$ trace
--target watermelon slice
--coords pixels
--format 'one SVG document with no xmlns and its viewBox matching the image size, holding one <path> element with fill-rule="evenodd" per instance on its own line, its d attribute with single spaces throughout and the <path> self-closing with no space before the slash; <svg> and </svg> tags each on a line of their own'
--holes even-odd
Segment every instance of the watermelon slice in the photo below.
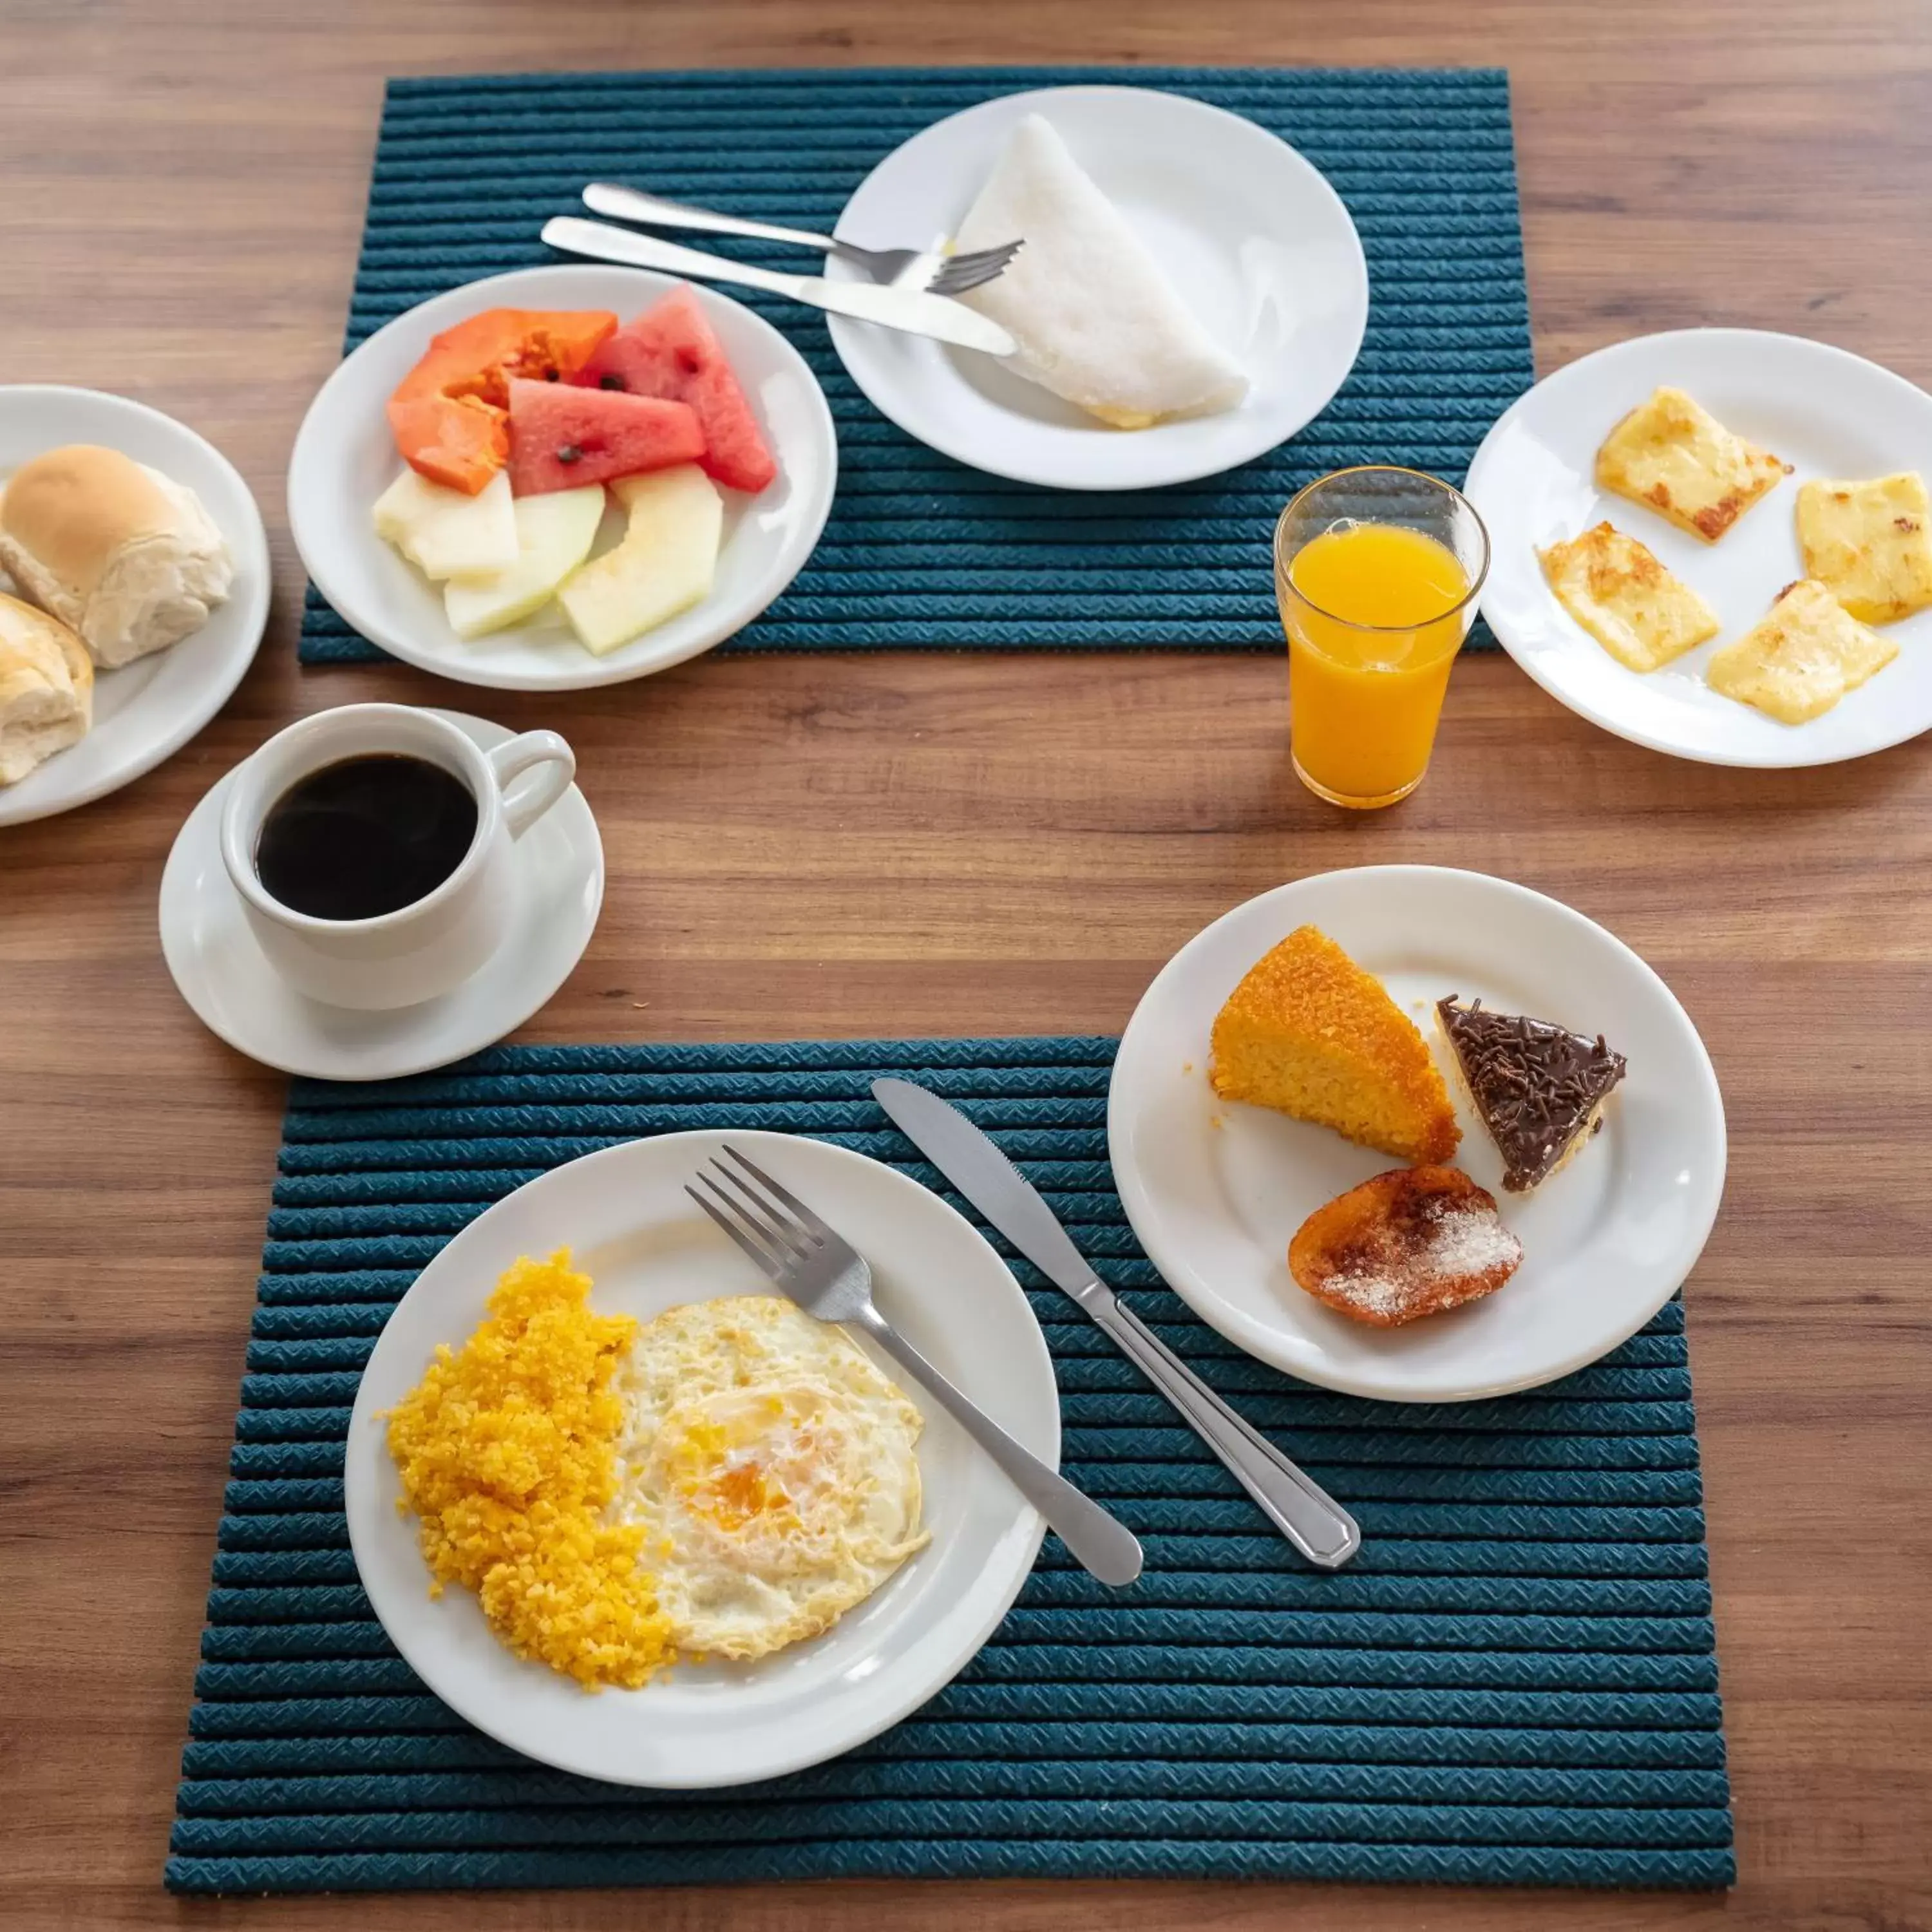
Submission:
<svg viewBox="0 0 1932 1932">
<path fill-rule="evenodd" d="M 608 392 L 677 400 L 694 410 L 704 430 L 706 449 L 700 463 L 715 482 L 754 494 L 775 479 L 778 469 L 749 404 L 692 289 L 685 284 L 608 338 L 568 380 L 575 385 Z"/>
<path fill-rule="evenodd" d="M 694 410 L 680 402 L 521 379 L 509 382 L 510 482 L 514 496 L 545 494 L 702 459 L 705 448 L 704 433 Z"/>
</svg>

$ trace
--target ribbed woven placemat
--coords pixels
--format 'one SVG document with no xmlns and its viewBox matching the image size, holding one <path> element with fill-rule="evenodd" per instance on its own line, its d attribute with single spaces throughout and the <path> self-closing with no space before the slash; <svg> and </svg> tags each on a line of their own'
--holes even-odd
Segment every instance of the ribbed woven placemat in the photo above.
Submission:
<svg viewBox="0 0 1932 1932">
<path fill-rule="evenodd" d="M 1022 68 L 541 75 L 392 80 L 386 98 L 346 346 L 428 298 L 479 277 L 557 260 L 536 238 L 548 216 L 575 211 L 586 181 L 614 177 L 726 211 L 829 231 L 860 181 L 896 146 L 938 118 L 994 96 L 1036 87 L 1096 82 L 1174 89 L 1240 113 L 1286 138 L 1326 174 L 1348 206 L 1367 253 L 1372 309 L 1359 362 L 1329 410 L 1283 448 L 1226 476 L 1160 491 L 1073 495 L 1016 484 L 969 470 L 924 447 L 878 415 L 844 374 L 820 317 L 772 296 L 733 289 L 795 342 L 826 390 L 841 443 L 838 494 L 820 546 L 797 580 L 731 648 L 1280 647 L 1268 554 L 1273 521 L 1292 490 L 1326 470 L 1357 461 L 1403 463 L 1458 482 L 1490 423 L 1533 380 L 1507 83 L 1502 70 Z M 299 649 L 308 663 L 381 658 L 310 589 Z M 715 251 L 796 270 L 797 250 L 699 237 Z"/>
<path fill-rule="evenodd" d="M 1454 1406 L 1382 1406 L 1312 1390 L 1250 1359 L 1193 1318 L 1139 1252 L 1112 1186 L 1104 1129 L 1112 1040 L 1082 1038 L 495 1049 L 458 1069 L 381 1087 L 296 1083 L 286 1120 L 166 1881 L 176 1890 L 221 1892 L 899 1876 L 1237 1876 L 1712 1887 L 1734 1869 L 1691 1400 L 1679 1306 L 1598 1365 L 1531 1395 Z M 1191 1433 L 1072 1305 L 1018 1264 L 1055 1359 L 1069 1475 L 1115 1508 L 1144 1539 L 1148 1570 L 1131 1591 L 1109 1592 L 1072 1568 L 1052 1537 L 1017 1605 L 976 1661 L 912 1719 L 843 1759 L 765 1786 L 658 1797 L 543 1770 L 479 1736 L 427 1692 L 388 1643 L 358 1585 L 341 1509 L 342 1445 L 360 1369 L 393 1304 L 445 1240 L 488 1205 L 554 1164 L 627 1138 L 700 1126 L 794 1130 L 862 1150 L 938 1185 L 868 1098 L 871 1077 L 902 1071 L 964 1101 L 1050 1197 L 1083 1249 L 1157 1331 L 1353 1508 L 1365 1531 L 1360 1558 L 1334 1576 L 1304 1566 Z"/>
</svg>

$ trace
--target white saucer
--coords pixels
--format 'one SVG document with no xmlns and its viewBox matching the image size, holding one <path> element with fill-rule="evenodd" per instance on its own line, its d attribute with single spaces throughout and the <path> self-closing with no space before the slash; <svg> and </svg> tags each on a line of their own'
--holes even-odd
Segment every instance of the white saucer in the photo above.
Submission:
<svg viewBox="0 0 1932 1932">
<path fill-rule="evenodd" d="M 318 392 L 296 436 L 287 480 L 291 532 L 304 566 L 324 597 L 355 629 L 402 659 L 461 683 L 522 690 L 574 690 L 629 681 L 694 657 L 733 635 L 769 605 L 792 580 L 814 550 L 832 504 L 838 461 L 830 410 L 811 368 L 788 341 L 761 317 L 710 286 L 692 285 L 745 391 L 779 466 L 779 477 L 756 496 L 726 489 L 724 532 L 712 590 L 700 604 L 600 658 L 581 647 L 553 605 L 533 620 L 466 644 L 448 626 L 440 592 L 373 531 L 370 507 L 402 467 L 384 412 L 388 398 L 438 332 L 490 307 L 610 310 L 626 322 L 680 284 L 674 278 L 632 268 L 572 264 L 519 271 L 476 281 L 417 306 L 376 332 L 344 361 Z M 610 511 L 598 548 L 614 540 L 622 526 Z"/>
<path fill-rule="evenodd" d="M 1128 433 L 1112 429 L 985 356 L 841 318 L 830 319 L 831 338 L 853 380 L 881 412 L 913 436 L 961 462 L 998 476 L 1074 490 L 1118 490 L 1171 484 L 1226 471 L 1278 446 L 1326 407 L 1352 368 L 1366 326 L 1369 297 L 1366 260 L 1348 210 L 1321 172 L 1286 143 L 1246 118 L 1187 97 L 1138 86 L 1046 88 L 988 101 L 935 123 L 889 154 L 856 190 L 836 227 L 839 237 L 868 245 L 920 245 L 952 236 L 980 190 L 1007 136 L 1027 114 L 1042 114 L 1159 258 L 1202 321 L 1246 366 L 1252 387 L 1238 408 Z M 834 260 L 826 274 L 851 280 L 859 272 Z"/>
<path fill-rule="evenodd" d="M 1757 623 L 1783 587 L 1804 574 L 1794 525 L 1798 487 L 1814 476 L 1864 478 L 1912 468 L 1932 479 L 1932 398 L 1894 374 L 1850 353 L 1804 338 L 1748 329 L 1678 331 L 1634 339 L 1578 359 L 1540 382 L 1497 420 L 1473 460 L 1465 490 L 1489 526 L 1493 560 L 1480 608 L 1499 640 L 1533 679 L 1568 706 L 1612 733 L 1654 750 L 1712 764 L 1782 768 L 1833 763 L 1891 747 L 1932 727 L 1932 609 L 1885 628 L 1901 648 L 1895 661 L 1820 718 L 1791 727 L 1710 689 L 1703 680 L 1710 657 Z M 1705 544 L 1643 506 L 1598 490 L 1593 472 L 1597 448 L 1621 418 L 1664 383 L 1684 388 L 1725 425 L 1794 464 L 1794 472 L 1750 508 L 1716 544 Z M 1641 675 L 1619 664 L 1564 611 L 1549 588 L 1535 550 L 1607 520 L 1652 549 L 1666 566 L 1700 593 L 1723 622 L 1718 637 L 1656 672 Z"/>
<path fill-rule="evenodd" d="M 232 772 L 218 782 L 194 808 L 175 842 L 164 871 L 160 897 L 160 937 L 166 964 L 184 999 L 210 1030 L 243 1054 L 290 1073 L 349 1082 L 396 1078 L 446 1064 L 494 1043 L 540 1010 L 569 975 L 587 946 L 601 907 L 604 884 L 603 852 L 594 816 L 575 785 L 515 845 L 520 899 L 511 939 L 476 975 L 449 994 L 412 1008 L 373 1013 L 328 1006 L 296 992 L 273 970 L 255 940 L 221 860 L 219 820 Z M 441 712 L 487 751 L 515 735 L 489 720 Z"/>
<path fill-rule="evenodd" d="M 0 827 L 64 812 L 120 788 L 174 754 L 222 708 L 254 656 L 266 625 L 271 591 L 271 562 L 261 516 L 246 484 L 230 462 L 195 431 L 143 404 L 104 392 L 56 386 L 0 386 L 0 482 L 33 455 L 68 443 L 90 443 L 114 448 L 194 490 L 220 532 L 234 560 L 232 592 L 200 630 L 170 648 L 95 676 L 92 729 L 77 745 L 54 756 L 16 784 L 0 788 Z"/>
<path fill-rule="evenodd" d="M 1163 1276 L 1204 1321 L 1256 1357 L 1316 1385 L 1384 1400 L 1450 1402 L 1493 1396 L 1549 1382 L 1595 1360 L 1643 1327 L 1682 1282 L 1704 1246 L 1722 1194 L 1727 1144 L 1722 1102 L 1709 1059 L 1689 1018 L 1657 974 L 1619 940 L 1573 909 L 1521 886 L 1472 872 L 1395 866 L 1328 873 L 1283 886 L 1236 908 L 1190 941 L 1157 976 L 1131 1018 L 1113 1073 L 1108 1112 L 1109 1156 L 1135 1234 Z M 1378 978 L 1429 1040 L 1454 1096 L 1460 1090 L 1436 1028 L 1433 1002 L 1450 994 L 1604 1036 L 1629 1066 L 1604 1109 L 1602 1130 L 1564 1169 L 1526 1197 L 1503 1193 L 1496 1148 L 1466 1106 L 1458 1106 L 1463 1138 L 1453 1162 L 1492 1192 L 1526 1251 L 1519 1272 L 1490 1297 L 1448 1313 L 1388 1330 L 1350 1322 L 1300 1290 L 1287 1270 L 1286 1249 L 1299 1224 L 1322 1202 L 1400 1162 L 1271 1111 L 1217 1099 L 1208 1082 L 1210 1030 L 1220 1007 L 1250 966 L 1293 928 L 1314 923 Z"/>
<path fill-rule="evenodd" d="M 419 1380 L 439 1343 L 458 1347 L 478 1323 L 499 1275 L 520 1256 L 571 1247 L 600 1311 L 648 1318 L 678 1304 L 770 1291 L 764 1277 L 686 1196 L 683 1186 L 727 1138 L 796 1191 L 869 1258 L 880 1310 L 947 1376 L 1050 1467 L 1058 1462 L 1059 1409 L 1052 1366 L 1036 1320 L 1018 1285 L 988 1242 L 949 1205 L 893 1168 L 828 1144 L 768 1132 L 687 1132 L 629 1142 L 575 1160 L 525 1185 L 466 1226 L 423 1270 L 387 1322 L 364 1374 L 347 1435 L 346 1518 L 361 1582 L 390 1638 L 432 1691 L 479 1729 L 533 1759 L 583 1775 L 647 1787 L 702 1788 L 773 1777 L 835 1756 L 883 1731 L 932 1697 L 977 1653 L 1012 1603 L 1038 1552 L 1044 1525 L 1010 1483 L 929 1396 L 883 1358 L 874 1358 L 926 1418 L 917 1453 L 931 1543 L 824 1635 L 751 1664 L 683 1664 L 640 1689 L 587 1694 L 568 1678 L 514 1657 L 490 1634 L 470 1593 L 454 1587 L 434 1600 L 412 1524 L 394 1506 L 400 1486 L 379 1417 Z"/>
</svg>

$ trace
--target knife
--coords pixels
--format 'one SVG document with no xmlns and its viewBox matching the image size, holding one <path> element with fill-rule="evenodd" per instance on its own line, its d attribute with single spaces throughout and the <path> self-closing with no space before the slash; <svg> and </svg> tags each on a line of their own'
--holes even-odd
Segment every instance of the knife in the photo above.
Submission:
<svg viewBox="0 0 1932 1932">
<path fill-rule="evenodd" d="M 988 1222 L 1084 1311 L 1183 1415 L 1286 1538 L 1316 1566 L 1334 1570 L 1348 1562 L 1360 1546 L 1360 1528 L 1348 1513 L 1202 1381 L 1102 1282 L 1078 1252 L 1046 1201 L 992 1141 L 959 1110 L 929 1090 L 900 1078 L 873 1081 L 872 1094 L 892 1121 Z"/>
<path fill-rule="evenodd" d="M 557 217 L 546 222 L 541 239 L 563 252 L 700 279 L 734 283 L 770 291 L 817 308 L 1002 357 L 1015 354 L 1018 344 L 1004 328 L 955 299 L 920 290 L 782 273 L 721 257 L 645 234 L 574 217 Z"/>
</svg>

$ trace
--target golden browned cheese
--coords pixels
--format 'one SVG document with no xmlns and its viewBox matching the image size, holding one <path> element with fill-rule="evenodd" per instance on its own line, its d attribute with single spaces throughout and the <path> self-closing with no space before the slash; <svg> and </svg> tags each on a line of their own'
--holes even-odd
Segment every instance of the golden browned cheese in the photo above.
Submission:
<svg viewBox="0 0 1932 1932">
<path fill-rule="evenodd" d="M 1221 1097 L 1258 1105 L 1330 1128 L 1352 1141 L 1413 1162 L 1441 1161 L 1454 1152 L 1460 1133 L 1442 1076 L 1419 1031 L 1376 980 L 1318 928 L 1306 925 L 1290 934 L 1251 968 L 1217 1015 L 1212 1031 L 1211 1083 Z"/>
<path fill-rule="evenodd" d="M 1729 430 L 1682 390 L 1664 386 L 1618 423 L 1598 452 L 1595 476 L 1600 486 L 1658 512 L 1685 531 L 1712 543 L 1724 536 L 1742 513 L 1788 474 L 1791 466 Z"/>
<path fill-rule="evenodd" d="M 1899 646 L 1853 619 L 1822 584 L 1807 579 L 1786 586 L 1765 618 L 1747 634 L 1714 655 L 1707 676 L 1711 687 L 1788 724 L 1799 724 L 1823 715 L 1896 657 Z"/>
<path fill-rule="evenodd" d="M 1906 472 L 1862 482 L 1814 479 L 1800 488 L 1796 522 L 1808 575 L 1825 586 L 1852 617 L 1869 625 L 1893 622 L 1932 604 L 1932 530 L 1925 482 L 1917 472 Z"/>
<path fill-rule="evenodd" d="M 1552 544 L 1538 553 L 1554 594 L 1576 621 L 1619 662 L 1636 672 L 1654 671 L 1717 634 L 1720 622 L 1700 596 L 1666 568 L 1646 546 L 1605 521 L 1573 539 Z"/>
</svg>

